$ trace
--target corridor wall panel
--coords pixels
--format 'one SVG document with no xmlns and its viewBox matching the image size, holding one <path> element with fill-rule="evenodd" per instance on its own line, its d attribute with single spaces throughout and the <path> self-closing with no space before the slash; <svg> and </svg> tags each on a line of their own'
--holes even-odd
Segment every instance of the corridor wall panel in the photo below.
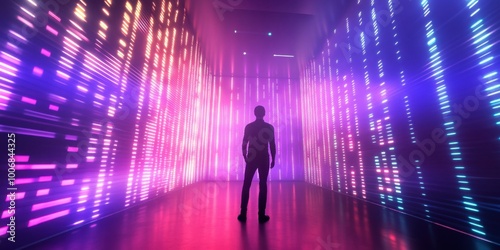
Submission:
<svg viewBox="0 0 500 250">
<path fill-rule="evenodd" d="M 498 191 L 500 179 L 500 124 L 498 120 L 500 107 L 498 29 L 500 25 L 498 14 L 500 5 L 494 1 L 482 0 L 464 1 L 394 1 L 358 0 L 336 28 L 331 31 L 320 53 L 303 68 L 300 83 L 306 181 L 339 192 L 372 202 L 471 234 L 500 244 L 500 228 Z"/>
<path fill-rule="evenodd" d="M 2 18 L 0 45 L 0 96 L 1 180 L 0 224 L 1 246 L 22 246 L 80 225 L 87 224 L 123 209 L 201 180 L 205 176 L 201 167 L 205 161 L 203 152 L 208 145 L 208 134 L 203 125 L 208 122 L 209 112 L 204 104 L 209 102 L 211 79 L 207 65 L 191 26 L 187 21 L 183 5 L 178 1 L 168 0 L 146 1 L 46 1 L 24 0 L 1 3 L 6 13 Z"/>
</svg>

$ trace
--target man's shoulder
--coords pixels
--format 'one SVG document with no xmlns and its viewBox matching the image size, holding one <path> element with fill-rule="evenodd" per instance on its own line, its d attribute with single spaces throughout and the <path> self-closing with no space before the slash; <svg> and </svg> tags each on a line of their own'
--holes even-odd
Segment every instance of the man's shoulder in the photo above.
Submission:
<svg viewBox="0 0 500 250">
<path fill-rule="evenodd" d="M 269 123 L 265 122 L 265 125 L 271 128 L 272 129 L 274 129 L 273 125 Z"/>
</svg>

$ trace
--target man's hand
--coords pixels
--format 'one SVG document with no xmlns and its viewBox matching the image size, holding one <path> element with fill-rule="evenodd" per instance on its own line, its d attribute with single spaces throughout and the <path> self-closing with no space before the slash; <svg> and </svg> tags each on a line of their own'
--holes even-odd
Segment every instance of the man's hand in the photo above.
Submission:
<svg viewBox="0 0 500 250">
<path fill-rule="evenodd" d="M 275 165 L 275 163 L 274 158 L 271 163 L 271 170 Z"/>
</svg>

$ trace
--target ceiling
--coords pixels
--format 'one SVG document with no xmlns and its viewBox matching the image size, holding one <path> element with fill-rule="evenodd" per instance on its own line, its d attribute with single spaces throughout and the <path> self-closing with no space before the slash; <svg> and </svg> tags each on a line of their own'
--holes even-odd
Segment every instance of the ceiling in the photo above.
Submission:
<svg viewBox="0 0 500 250">
<path fill-rule="evenodd" d="M 187 15 L 193 25 L 206 56 L 213 69 L 215 75 L 243 77 L 299 78 L 299 66 L 314 56 L 316 51 L 320 50 L 324 43 L 327 35 L 332 30 L 336 22 L 349 7 L 348 0 L 227 0 L 186 0 Z M 295 57 L 276 57 L 275 54 L 282 55 L 292 55 Z"/>
</svg>

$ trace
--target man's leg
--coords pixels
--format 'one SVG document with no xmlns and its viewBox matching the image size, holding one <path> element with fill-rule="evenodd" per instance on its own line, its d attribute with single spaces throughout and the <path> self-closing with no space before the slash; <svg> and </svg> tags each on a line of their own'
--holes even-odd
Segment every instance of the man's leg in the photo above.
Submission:
<svg viewBox="0 0 500 250">
<path fill-rule="evenodd" d="M 265 214 L 267 199 L 267 180 L 269 172 L 269 162 L 260 165 L 258 169 L 259 171 L 259 205 L 258 203 L 259 209 L 259 220 L 262 222 L 269 220 L 269 216 L 266 216 Z"/>
<path fill-rule="evenodd" d="M 239 217 L 238 215 L 238 220 L 242 221 L 246 220 L 246 216 L 247 208 L 249 200 L 249 192 L 253 177 L 257 168 L 255 165 L 247 164 L 245 170 L 245 174 L 243 186 L 242 190 L 241 205 L 241 212 Z"/>
</svg>

